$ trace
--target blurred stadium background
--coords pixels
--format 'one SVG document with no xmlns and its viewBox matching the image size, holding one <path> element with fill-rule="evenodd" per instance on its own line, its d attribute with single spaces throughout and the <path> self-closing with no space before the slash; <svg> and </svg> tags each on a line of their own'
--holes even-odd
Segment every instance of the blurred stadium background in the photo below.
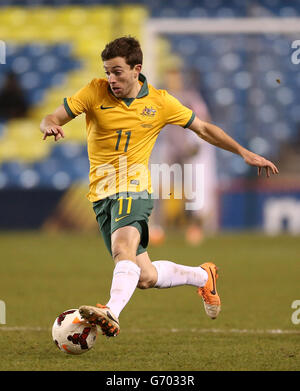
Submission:
<svg viewBox="0 0 300 391">
<path fill-rule="evenodd" d="M 219 125 L 245 146 L 271 159 L 280 167 L 280 177 L 268 179 L 256 177 L 256 171 L 246 166 L 240 158 L 224 151 L 217 150 L 218 200 L 218 227 L 219 231 L 252 229 L 273 233 L 286 232 L 300 234 L 300 112 L 299 95 L 300 79 L 299 64 L 292 63 L 292 42 L 299 38 L 300 1 L 266 0 L 257 1 L 223 0 L 110 1 L 106 0 L 2 0 L 0 10 L 0 38 L 5 45 L 6 61 L 0 65 L 0 90 L 4 86 L 7 73 L 14 72 L 25 94 L 29 107 L 24 118 L 1 118 L 0 127 L 0 229 L 63 229 L 97 230 L 96 223 L 89 204 L 85 198 L 89 167 L 86 148 L 84 118 L 78 118 L 66 126 L 67 137 L 62 143 L 43 142 L 39 128 L 40 119 L 62 103 L 63 98 L 72 94 L 94 77 L 104 77 L 99 54 L 106 43 L 120 35 L 132 35 L 140 39 L 145 55 L 145 73 L 156 86 L 162 86 L 166 70 L 179 64 L 183 69 L 200 74 L 199 88 L 208 106 L 213 122 Z"/>
<path fill-rule="evenodd" d="M 276 0 L 153 0 L 149 1 L 85 0 L 0 0 L 0 49 L 5 50 L 5 59 L 0 55 L 0 284 L 1 361 L 0 370 L 158 370 L 299 370 L 299 314 L 291 304 L 298 303 L 299 293 L 300 176 L 300 66 L 297 55 L 297 42 L 300 38 L 300 1 Z M 86 148 L 84 115 L 65 125 L 66 138 L 56 143 L 52 140 L 43 141 L 39 128 L 41 119 L 94 77 L 104 77 L 100 56 L 105 43 L 121 35 L 132 35 L 140 39 L 144 52 L 144 73 L 156 87 L 164 86 L 169 69 L 180 69 L 203 96 L 212 120 L 244 145 L 274 161 L 281 175 L 268 179 L 256 176 L 256 170 L 245 165 L 241 158 L 216 148 L 218 235 L 206 239 L 200 247 L 187 245 L 181 229 L 176 233 L 171 226 L 165 244 L 159 248 L 151 247 L 151 257 L 192 265 L 211 259 L 220 267 L 219 291 L 222 298 L 222 314 L 213 324 L 205 315 L 195 288 L 181 287 L 165 290 L 137 290 L 122 315 L 122 335 L 112 341 L 99 337 L 99 342 L 89 354 L 74 358 L 59 353 L 52 343 L 50 329 L 57 315 L 68 308 L 106 300 L 109 293 L 113 265 L 101 240 L 91 205 L 86 198 L 89 166 Z M 178 204 L 169 199 L 167 211 L 170 215 L 178 212 Z M 294 310 L 295 322 L 290 321 Z M 8 73 L 17 77 L 11 80 Z"/>
</svg>

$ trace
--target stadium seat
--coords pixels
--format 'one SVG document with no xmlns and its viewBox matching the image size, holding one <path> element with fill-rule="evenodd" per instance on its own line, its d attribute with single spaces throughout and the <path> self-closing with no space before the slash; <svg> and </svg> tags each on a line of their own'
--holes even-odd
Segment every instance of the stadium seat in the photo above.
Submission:
<svg viewBox="0 0 300 391">
<path fill-rule="evenodd" d="M 120 15 L 120 30 L 118 31 L 119 35 L 131 35 L 142 41 L 143 37 L 142 30 L 145 22 L 148 16 L 148 12 L 144 7 L 140 7 L 128 5 L 121 8 Z"/>
</svg>

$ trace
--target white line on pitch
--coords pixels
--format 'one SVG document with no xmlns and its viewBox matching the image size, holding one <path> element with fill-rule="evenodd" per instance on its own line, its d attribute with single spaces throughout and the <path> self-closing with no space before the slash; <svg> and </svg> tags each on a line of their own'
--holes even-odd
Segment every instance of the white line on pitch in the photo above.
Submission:
<svg viewBox="0 0 300 391">
<path fill-rule="evenodd" d="M 190 332 L 199 333 L 214 333 L 235 334 L 300 334 L 300 330 L 293 330 L 271 329 L 214 329 L 216 328 L 208 329 L 194 329 L 196 328 L 189 330 Z M 187 330 L 179 329 L 171 329 L 171 332 L 175 333 L 178 332 L 183 332 Z"/>
<path fill-rule="evenodd" d="M 34 331 L 48 331 L 51 329 L 47 328 L 38 327 L 30 326 L 0 326 L 0 332 L 3 331 L 23 331 L 27 332 Z"/>
<path fill-rule="evenodd" d="M 195 328 L 189 329 L 182 329 L 172 328 L 168 330 L 164 329 L 155 329 L 160 332 L 181 333 L 186 333 L 184 332 L 193 333 L 209 333 L 232 334 L 271 334 L 275 335 L 292 334 L 300 334 L 300 330 L 295 330 L 273 329 L 234 329 L 236 328 L 229 329 L 225 329 L 207 328 L 199 329 Z M 51 328 L 40 327 L 28 326 L 0 326 L 0 331 L 8 331 L 6 332 L 15 331 L 33 332 L 42 331 L 51 331 Z M 147 329 L 123 329 L 122 332 L 133 333 L 139 333 L 147 331 Z"/>
</svg>

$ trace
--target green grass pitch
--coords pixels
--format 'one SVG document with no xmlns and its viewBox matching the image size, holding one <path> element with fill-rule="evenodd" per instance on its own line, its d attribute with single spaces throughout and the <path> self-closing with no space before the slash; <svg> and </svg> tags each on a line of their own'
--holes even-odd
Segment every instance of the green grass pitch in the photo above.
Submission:
<svg viewBox="0 0 300 391">
<path fill-rule="evenodd" d="M 152 260 L 165 259 L 189 265 L 197 265 L 209 260 L 219 265 L 220 276 L 217 287 L 222 301 L 222 310 L 218 319 L 212 320 L 206 316 L 201 299 L 197 296 L 195 287 L 180 287 L 169 289 L 136 290 L 131 300 L 120 316 L 121 331 L 118 337 L 109 339 L 99 333 L 96 344 L 92 350 L 80 356 L 70 356 L 59 351 L 52 342 L 51 328 L 56 316 L 65 310 L 85 304 L 106 303 L 109 295 L 113 264 L 100 236 L 96 234 L 49 234 L 37 232 L 0 233 L 1 268 L 0 299 L 6 303 L 6 324 L 0 324 L 0 370 L 37 371 L 85 370 L 110 371 L 168 371 L 238 371 L 242 370 L 267 371 L 289 371 L 300 370 L 300 324 L 293 324 L 291 317 L 294 310 L 290 307 L 294 300 L 300 299 L 300 244 L 299 237 L 284 236 L 268 237 L 256 234 L 225 234 L 206 239 L 199 247 L 189 247 L 180 235 L 172 234 L 161 247 L 148 248 Z"/>
</svg>

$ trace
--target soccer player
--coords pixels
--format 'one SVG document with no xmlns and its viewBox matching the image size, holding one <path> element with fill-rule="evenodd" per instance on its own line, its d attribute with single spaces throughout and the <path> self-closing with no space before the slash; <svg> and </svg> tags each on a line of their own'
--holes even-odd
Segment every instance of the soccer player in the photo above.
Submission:
<svg viewBox="0 0 300 391">
<path fill-rule="evenodd" d="M 247 164 L 258 167 L 258 176 L 265 169 L 267 177 L 278 172 L 277 167 L 270 161 L 244 148 L 218 127 L 200 119 L 165 90 L 159 90 L 148 84 L 145 76 L 141 73 L 143 56 L 139 42 L 131 37 L 121 37 L 107 44 L 101 55 L 107 79 L 94 79 L 88 84 L 72 96 L 64 99 L 64 103 L 41 121 L 40 129 L 44 135 L 43 140 L 53 135 L 55 142 L 65 136 L 62 126 L 84 112 L 86 116 L 87 144 L 90 166 L 88 199 L 92 202 L 98 224 L 106 245 L 115 263 L 109 301 L 104 305 L 89 306 L 84 305 L 79 308 L 81 315 L 90 322 L 99 325 L 106 336 L 117 336 L 120 330 L 119 315 L 130 299 L 136 288 L 167 288 L 184 285 L 196 286 L 204 304 L 205 311 L 210 318 L 215 319 L 221 310 L 221 301 L 216 289 L 217 269 L 215 263 L 207 262 L 195 267 L 180 265 L 168 260 L 151 261 L 147 251 L 148 237 L 148 221 L 153 205 L 152 193 L 148 162 L 153 147 L 160 130 L 167 124 L 174 124 L 191 130 L 204 140 L 213 145 L 241 156 Z"/>
</svg>

